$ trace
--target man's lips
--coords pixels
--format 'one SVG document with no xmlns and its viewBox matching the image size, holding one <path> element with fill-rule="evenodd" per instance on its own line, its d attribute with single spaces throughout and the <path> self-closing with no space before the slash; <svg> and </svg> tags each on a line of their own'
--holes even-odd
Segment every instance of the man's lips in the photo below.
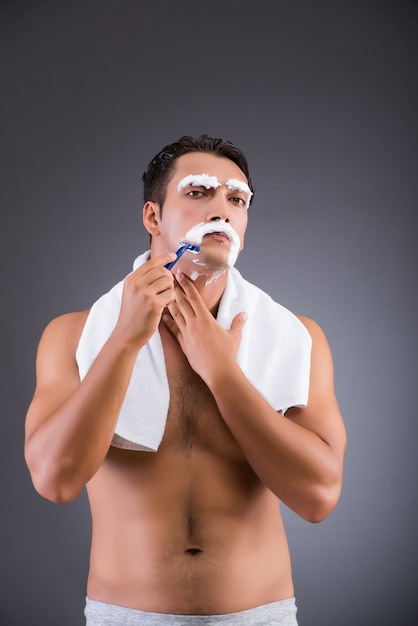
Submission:
<svg viewBox="0 0 418 626">
<path fill-rule="evenodd" d="M 209 238 L 213 239 L 217 241 L 230 241 L 230 237 L 226 233 L 217 231 L 209 233 L 208 233 L 204 235 L 203 239 Z"/>
</svg>

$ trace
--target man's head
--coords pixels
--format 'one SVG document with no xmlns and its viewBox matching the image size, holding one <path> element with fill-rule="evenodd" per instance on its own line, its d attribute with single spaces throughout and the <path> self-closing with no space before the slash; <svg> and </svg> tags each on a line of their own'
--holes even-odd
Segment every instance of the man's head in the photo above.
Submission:
<svg viewBox="0 0 418 626">
<path fill-rule="evenodd" d="M 244 244 L 244 237 L 248 219 L 247 210 L 253 197 L 253 188 L 245 155 L 230 142 L 203 135 L 197 139 L 187 136 L 166 147 L 153 159 L 144 175 L 144 224 L 151 236 L 151 253 L 156 255 L 176 251 L 181 241 L 201 244 L 199 258 L 194 260 L 193 267 L 217 270 L 232 266 Z"/>
</svg>

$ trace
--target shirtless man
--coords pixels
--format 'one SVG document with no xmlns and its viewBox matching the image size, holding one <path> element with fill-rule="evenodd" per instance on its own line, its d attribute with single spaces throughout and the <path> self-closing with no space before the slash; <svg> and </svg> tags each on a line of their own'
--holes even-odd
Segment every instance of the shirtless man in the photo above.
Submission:
<svg viewBox="0 0 418 626">
<path fill-rule="evenodd" d="M 143 223 L 151 236 L 150 258 L 125 278 L 119 316 L 116 325 L 81 383 L 75 355 L 89 311 L 66 314 L 53 320 L 42 334 L 37 357 L 37 387 L 26 418 L 25 456 L 36 490 L 47 499 L 61 504 L 75 499 L 86 485 L 92 516 L 93 529 L 86 609 L 87 624 L 96 626 L 106 619 L 115 624 L 181 624 L 297 624 L 289 551 L 278 504 L 280 500 L 306 521 L 320 522 L 336 507 L 341 492 L 346 434 L 334 391 L 332 357 L 323 331 L 311 318 L 299 317 L 312 339 L 308 401 L 305 406 L 292 406 L 282 415 L 251 384 L 236 360 L 246 318 L 245 310 L 235 315 L 229 328 L 223 328 L 215 318 L 227 281 L 231 239 L 221 233 L 204 236 L 200 247 L 206 270 L 192 280 L 181 271 L 166 269 L 185 233 L 197 223 L 226 223 L 235 230 L 243 247 L 252 187 L 245 156 L 230 143 L 202 136 L 198 139 L 183 138 L 154 157 L 144 175 Z M 125 450 L 111 443 L 137 355 L 157 330 L 161 335 L 170 395 L 165 434 L 157 452 Z M 217 184 L 178 184 L 203 171 Z M 207 280 L 212 267 L 215 280 Z"/>
</svg>

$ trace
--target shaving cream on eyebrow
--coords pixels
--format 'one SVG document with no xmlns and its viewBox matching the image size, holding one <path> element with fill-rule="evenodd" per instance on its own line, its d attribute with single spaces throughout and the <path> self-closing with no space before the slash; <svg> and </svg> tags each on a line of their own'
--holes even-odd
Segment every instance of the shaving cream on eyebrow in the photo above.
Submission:
<svg viewBox="0 0 418 626">
<path fill-rule="evenodd" d="M 240 238 L 236 232 L 229 223 L 224 220 L 213 222 L 203 222 L 194 226 L 187 232 L 183 238 L 185 242 L 197 245 L 201 245 L 204 235 L 217 232 L 226 234 L 230 240 L 230 249 L 228 257 L 228 266 L 232 267 L 235 263 L 237 259 L 240 247 Z"/>
<path fill-rule="evenodd" d="M 248 198 L 247 207 L 248 208 L 250 200 L 253 194 L 248 185 L 248 184 L 238 179 L 229 179 L 226 181 L 226 185 L 228 189 L 235 190 L 242 192 L 247 195 Z"/>
<path fill-rule="evenodd" d="M 213 188 L 215 189 L 221 186 L 221 184 L 218 180 L 216 176 L 211 176 L 208 174 L 203 173 L 199 175 L 190 174 L 179 181 L 177 188 L 178 192 L 179 191 L 184 188 L 190 186 L 194 186 L 205 187 L 206 189 Z"/>
</svg>

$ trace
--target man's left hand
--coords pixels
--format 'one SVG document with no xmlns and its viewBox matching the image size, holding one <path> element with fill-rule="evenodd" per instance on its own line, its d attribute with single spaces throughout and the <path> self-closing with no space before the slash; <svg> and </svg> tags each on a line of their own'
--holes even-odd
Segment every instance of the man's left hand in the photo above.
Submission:
<svg viewBox="0 0 418 626">
<path fill-rule="evenodd" d="M 236 315 L 233 319 L 229 330 L 224 329 L 216 320 L 208 309 L 195 286 L 190 279 L 180 272 L 176 277 L 175 299 L 167 306 L 171 316 L 167 314 L 163 316 L 163 321 L 177 339 L 193 370 L 209 385 L 213 375 L 219 375 L 221 369 L 231 367 L 235 362 L 242 335 L 242 329 L 246 319 L 246 313 L 242 312 Z"/>
</svg>

